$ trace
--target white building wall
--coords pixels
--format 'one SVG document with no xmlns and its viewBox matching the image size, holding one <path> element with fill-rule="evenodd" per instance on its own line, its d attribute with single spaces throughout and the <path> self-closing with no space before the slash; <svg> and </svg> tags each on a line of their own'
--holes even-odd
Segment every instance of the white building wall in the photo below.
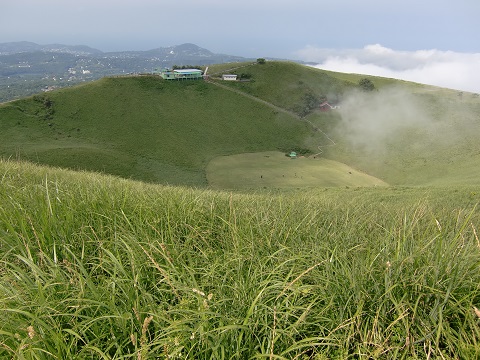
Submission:
<svg viewBox="0 0 480 360">
<path fill-rule="evenodd" d="M 222 77 L 223 80 L 228 81 L 236 81 L 237 79 L 237 75 L 226 74 L 225 73 Z"/>
</svg>

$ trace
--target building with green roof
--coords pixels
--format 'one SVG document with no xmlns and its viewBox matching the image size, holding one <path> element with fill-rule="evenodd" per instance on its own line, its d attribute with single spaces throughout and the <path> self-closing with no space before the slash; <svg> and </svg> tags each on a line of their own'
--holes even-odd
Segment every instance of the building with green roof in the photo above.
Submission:
<svg viewBox="0 0 480 360">
<path fill-rule="evenodd" d="M 196 69 L 174 69 L 176 70 L 165 69 L 160 72 L 160 76 L 164 79 L 169 80 L 193 80 L 202 79 L 203 75 L 202 70 Z"/>
</svg>

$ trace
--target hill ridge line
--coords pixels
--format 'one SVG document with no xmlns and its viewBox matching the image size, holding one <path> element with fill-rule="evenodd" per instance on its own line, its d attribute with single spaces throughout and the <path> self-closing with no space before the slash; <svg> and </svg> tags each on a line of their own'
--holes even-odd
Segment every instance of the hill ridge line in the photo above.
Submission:
<svg viewBox="0 0 480 360">
<path fill-rule="evenodd" d="M 278 111 L 282 112 L 291 116 L 297 120 L 306 122 L 314 129 L 312 130 L 320 132 L 332 143 L 330 146 L 336 145 L 335 141 L 330 138 L 325 132 L 313 124 L 312 122 L 305 118 L 300 116 L 293 112 L 278 106 L 265 100 L 261 99 L 257 97 L 246 93 L 240 90 L 232 88 L 226 85 L 220 83 L 216 81 L 209 79 L 205 79 L 206 82 L 210 83 L 222 88 L 233 92 L 253 100 L 268 106 Z M 321 152 L 320 146 L 320 144 L 318 147 Z"/>
<path fill-rule="evenodd" d="M 226 85 L 220 84 L 219 82 L 209 79 L 205 79 L 206 82 L 210 83 L 222 88 L 233 92 L 253 100 L 266 105 L 276 110 L 287 114 L 291 116 L 300 121 L 305 120 L 293 112 L 287 110 L 267 101 L 246 93 L 240 90 L 236 89 L 234 89 Z"/>
</svg>

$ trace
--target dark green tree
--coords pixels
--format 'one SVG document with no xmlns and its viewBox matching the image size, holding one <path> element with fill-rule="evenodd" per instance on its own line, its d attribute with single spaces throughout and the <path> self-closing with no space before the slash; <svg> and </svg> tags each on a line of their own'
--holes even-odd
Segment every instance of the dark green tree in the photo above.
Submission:
<svg viewBox="0 0 480 360">
<path fill-rule="evenodd" d="M 240 79 L 250 79 L 252 78 L 252 74 L 248 73 L 241 73 L 239 76 Z"/>
<path fill-rule="evenodd" d="M 375 87 L 373 83 L 370 79 L 366 78 L 361 78 L 363 79 L 359 80 L 359 85 L 362 90 L 365 91 L 369 92 L 375 90 Z"/>
<path fill-rule="evenodd" d="M 320 96 L 316 95 L 313 91 L 309 89 L 303 94 L 301 103 L 297 104 L 294 109 L 294 110 L 299 116 L 304 117 L 306 116 L 318 108 L 318 107 L 322 101 L 326 101 L 326 97 L 322 95 Z"/>
</svg>

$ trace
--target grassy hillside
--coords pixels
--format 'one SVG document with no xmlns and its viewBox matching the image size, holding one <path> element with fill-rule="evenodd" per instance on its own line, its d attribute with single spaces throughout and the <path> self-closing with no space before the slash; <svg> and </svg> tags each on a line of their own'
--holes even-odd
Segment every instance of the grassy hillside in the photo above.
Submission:
<svg viewBox="0 0 480 360">
<path fill-rule="evenodd" d="M 299 113 L 311 94 L 340 105 L 340 109 L 327 113 L 315 111 L 309 113 L 305 118 L 324 132 L 329 137 L 317 138 L 308 144 L 329 159 L 339 161 L 383 180 L 390 184 L 417 185 L 480 184 L 480 144 L 475 137 L 480 131 L 480 96 L 473 94 L 392 79 L 354 74 L 345 74 L 310 68 L 291 63 L 269 62 L 263 65 L 247 64 L 230 72 L 239 74 L 246 73 L 251 74 L 251 82 L 225 83 L 233 88 L 238 89 Z M 369 78 L 375 86 L 375 92 L 358 92 L 358 82 L 363 78 Z M 226 65 L 221 64 L 218 73 L 227 72 Z"/>
<path fill-rule="evenodd" d="M 475 207 L 480 198 L 474 187 L 430 188 L 336 189 L 282 193 L 232 194 L 185 188 L 157 186 L 89 173 L 76 173 L 2 161 L 0 165 L 0 357 L 25 359 L 132 358 L 251 359 L 255 358 L 298 359 L 365 358 L 377 359 L 480 358 L 480 331 L 476 309 L 480 307 L 480 244 L 478 236 L 479 214 Z"/>
<path fill-rule="evenodd" d="M 272 61 L 262 65 L 249 63 L 241 64 L 235 64 L 235 68 L 231 71 L 228 71 L 225 64 L 210 66 L 209 72 L 216 73 L 218 77 L 223 73 L 227 71 L 238 75 L 247 74 L 251 76 L 248 82 L 226 82 L 226 84 L 240 90 L 268 101 L 274 104 L 296 112 L 300 113 L 306 104 L 308 95 L 313 95 L 320 99 L 327 98 L 331 101 L 337 101 L 341 99 L 343 93 L 358 84 L 338 78 L 332 73 L 323 71 L 291 62 L 282 62 Z"/>
<path fill-rule="evenodd" d="M 267 106 L 201 81 L 167 82 L 155 77 L 132 77 L 128 78 L 106 78 L 90 84 L 37 96 L 5 105 L 0 108 L 1 117 L 0 130 L 1 141 L 0 152 L 5 157 L 17 157 L 51 165 L 99 171 L 141 180 L 176 184 L 205 185 L 205 167 L 209 160 L 219 155 L 280 149 L 305 146 L 305 140 L 311 136 L 309 125 L 301 122 L 284 113 L 278 113 Z"/>
<path fill-rule="evenodd" d="M 338 146 L 326 148 L 328 155 L 337 160 L 343 161 L 392 184 L 427 185 L 480 184 L 480 144 L 475 138 L 480 129 L 480 99 L 477 95 L 468 93 L 463 94 L 456 91 L 430 87 L 416 86 L 410 85 L 406 88 L 386 88 L 371 96 L 359 96 L 348 99 L 341 111 L 342 119 L 335 127 L 331 128 L 331 138 L 337 141 Z"/>
<path fill-rule="evenodd" d="M 209 68 L 210 82 L 168 82 L 156 77 L 107 78 L 86 85 L 40 95 L 0 106 L 0 155 L 6 158 L 18 158 L 56 166 L 97 171 L 150 182 L 200 186 L 207 186 L 207 169 L 209 162 L 218 157 L 268 151 L 289 151 L 293 149 L 304 149 L 325 159 L 339 162 L 338 167 L 347 166 L 393 185 L 419 185 L 480 184 L 480 144 L 475 136 L 480 132 L 480 99 L 478 95 L 378 77 L 368 77 L 376 87 L 374 92 L 360 92 L 358 82 L 366 76 L 323 71 L 289 62 L 268 62 L 264 65 L 248 63 L 214 65 Z M 324 113 L 313 108 L 324 99 L 339 105 L 339 109 Z M 219 80 L 222 73 L 236 73 L 247 78 L 247 82 L 223 82 Z M 328 176 L 317 183 L 344 186 L 346 182 L 339 176 L 335 181 Z M 230 186 L 239 187 L 245 186 L 238 176 Z M 235 164 L 233 160 L 218 172 L 227 172 Z M 295 186 L 312 186 L 308 181 Z"/>
</svg>

